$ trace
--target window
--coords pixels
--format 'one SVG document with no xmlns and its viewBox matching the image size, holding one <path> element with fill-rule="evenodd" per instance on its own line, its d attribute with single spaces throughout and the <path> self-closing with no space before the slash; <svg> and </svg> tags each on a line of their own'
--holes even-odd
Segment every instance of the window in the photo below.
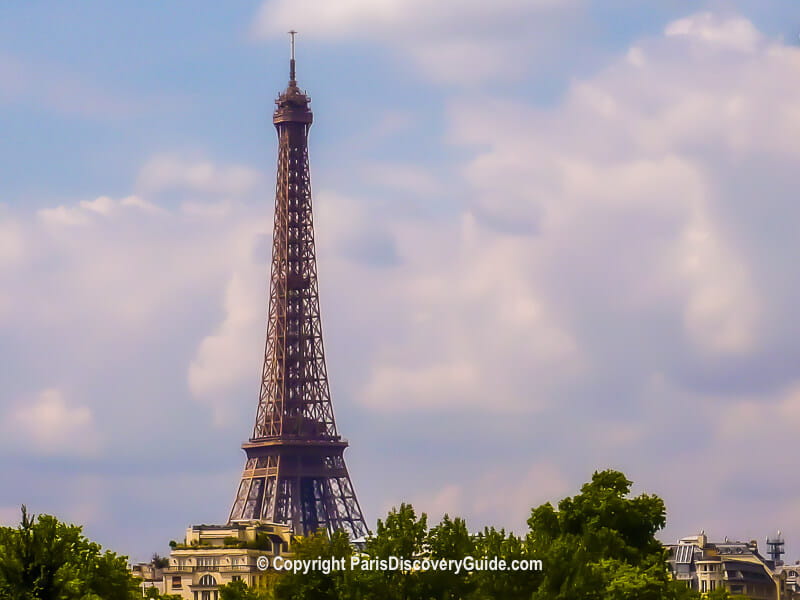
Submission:
<svg viewBox="0 0 800 600">
<path fill-rule="evenodd" d="M 709 582 L 709 591 L 714 591 L 715 589 L 715 584 L 716 582 L 712 580 L 712 581 Z"/>
<path fill-rule="evenodd" d="M 199 582 L 199 586 L 205 587 L 209 587 L 216 586 L 217 583 L 215 579 L 212 575 L 205 575 L 200 578 Z"/>
<path fill-rule="evenodd" d="M 701 580 L 700 585 L 701 583 L 701 593 L 703 593 L 707 592 L 707 584 L 706 580 Z"/>
<path fill-rule="evenodd" d="M 178 589 L 182 587 L 182 581 L 180 576 L 173 576 L 172 579 L 172 586 L 174 589 Z"/>
<path fill-rule="evenodd" d="M 232 581 L 241 581 L 241 576 L 239 575 L 233 575 L 232 577 Z"/>
<path fill-rule="evenodd" d="M 214 557 L 199 557 L 197 560 L 197 565 L 200 567 L 206 567 L 217 566 L 218 562 L 218 559 Z"/>
</svg>

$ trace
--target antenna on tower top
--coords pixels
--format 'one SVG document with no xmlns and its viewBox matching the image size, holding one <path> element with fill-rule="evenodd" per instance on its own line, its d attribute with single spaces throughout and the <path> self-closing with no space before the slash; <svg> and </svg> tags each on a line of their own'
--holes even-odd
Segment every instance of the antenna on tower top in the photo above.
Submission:
<svg viewBox="0 0 800 600">
<path fill-rule="evenodd" d="M 298 31 L 292 30 L 288 32 L 290 36 L 291 57 L 290 60 L 290 83 L 294 84 L 296 83 L 295 66 L 295 36 Z"/>
</svg>

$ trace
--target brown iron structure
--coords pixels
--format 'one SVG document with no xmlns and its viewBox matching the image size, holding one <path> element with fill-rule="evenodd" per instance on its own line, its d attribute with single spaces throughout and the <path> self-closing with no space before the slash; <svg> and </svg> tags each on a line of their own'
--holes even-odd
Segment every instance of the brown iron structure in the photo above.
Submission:
<svg viewBox="0 0 800 600">
<path fill-rule="evenodd" d="M 344 530 L 354 539 L 366 535 L 368 531 L 342 455 L 348 444 L 337 432 L 331 400 L 324 353 L 318 291 L 307 140 L 312 118 L 308 96 L 298 88 L 295 76 L 294 31 L 293 35 L 288 88 L 279 95 L 273 118 L 279 142 L 267 338 L 258 408 L 252 438 L 242 446 L 248 458 L 228 521 L 260 520 L 291 525 L 295 534 L 305 535 L 323 528 L 329 531 Z"/>
</svg>

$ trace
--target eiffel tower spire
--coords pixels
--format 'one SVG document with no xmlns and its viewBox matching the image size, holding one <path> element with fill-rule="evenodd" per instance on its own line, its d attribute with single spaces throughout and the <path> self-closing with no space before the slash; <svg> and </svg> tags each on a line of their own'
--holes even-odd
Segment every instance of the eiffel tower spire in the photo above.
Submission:
<svg viewBox="0 0 800 600">
<path fill-rule="evenodd" d="M 258 520 L 289 524 L 296 534 L 307 534 L 321 528 L 346 531 L 354 538 L 366 535 L 367 528 L 344 462 L 343 453 L 348 444 L 337 432 L 330 395 L 323 344 L 318 289 L 307 140 L 313 118 L 309 106 L 310 98 L 298 88 L 295 77 L 294 32 L 290 32 L 292 39 L 289 84 L 277 99 L 273 119 L 279 142 L 267 338 L 259 400 L 252 438 L 242 446 L 248 458 L 228 521 Z"/>
</svg>

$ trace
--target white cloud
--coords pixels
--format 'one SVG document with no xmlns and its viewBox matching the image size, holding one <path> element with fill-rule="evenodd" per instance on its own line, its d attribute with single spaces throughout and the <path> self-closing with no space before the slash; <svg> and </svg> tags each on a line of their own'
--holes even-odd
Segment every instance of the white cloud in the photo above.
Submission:
<svg viewBox="0 0 800 600">
<path fill-rule="evenodd" d="M 517 524 L 517 529 L 527 521 L 531 509 L 543 503 L 556 501 L 570 492 L 566 477 L 553 462 L 541 461 L 533 464 L 525 471 L 518 473 L 511 469 L 494 469 L 484 474 L 475 489 L 482 491 L 474 496 L 474 508 L 479 513 L 494 515 L 505 515 L 510 524 Z"/>
<path fill-rule="evenodd" d="M 212 407 L 215 424 L 226 425 L 230 419 L 230 408 L 224 400 L 228 392 L 244 381 L 253 381 L 253 390 L 257 389 L 259 368 L 261 364 L 265 334 L 267 297 L 266 276 L 263 263 L 253 260 L 254 251 L 253 244 L 259 240 L 257 232 L 243 230 L 238 234 L 240 255 L 239 266 L 231 276 L 226 286 L 224 303 L 225 317 L 216 330 L 202 340 L 188 369 L 188 386 L 196 398 Z"/>
<path fill-rule="evenodd" d="M 181 210 L 184 214 L 195 217 L 204 218 L 222 218 L 230 215 L 233 207 L 231 202 L 225 200 L 220 202 L 185 202 L 181 204 Z"/>
<path fill-rule="evenodd" d="M 341 36 L 360 35 L 378 36 L 389 34 L 397 36 L 420 30 L 439 31 L 451 29 L 476 26 L 520 16 L 536 10 L 546 10 L 562 8 L 576 3 L 568 0 L 501 0 L 491 5 L 477 0 L 446 0 L 435 3 L 427 3 L 422 0 L 350 0 L 333 3 L 316 0 L 304 0 L 293 2 L 278 0 L 263 3 L 253 26 L 257 35 L 282 35 L 297 23 L 303 23 L 303 31 L 317 35 Z"/>
<path fill-rule="evenodd" d="M 453 516 L 462 516 L 464 509 L 464 490 L 463 485 L 450 483 L 443 486 L 439 489 L 430 494 L 421 494 L 410 502 L 418 514 L 423 512 L 428 515 L 428 522 L 429 526 L 433 525 L 446 514 Z"/>
<path fill-rule="evenodd" d="M 479 226 L 468 214 L 459 222 L 397 222 L 392 228 L 400 263 L 392 269 L 357 274 L 358 267 L 352 265 L 345 278 L 369 277 L 373 283 L 370 308 L 360 307 L 358 319 L 364 331 L 374 329 L 387 313 L 393 315 L 392 335 L 376 340 L 366 381 L 359 396 L 366 405 L 388 411 L 437 410 L 447 407 L 480 407 L 490 400 L 495 410 L 537 410 L 547 403 L 553 376 L 578 373 L 582 365 L 580 354 L 554 307 L 545 302 L 526 276 L 509 276 L 508 268 L 522 275 L 532 269 L 531 256 L 525 252 L 527 241 L 522 238 L 501 235 Z M 539 393 L 533 399 L 521 384 L 530 377 L 539 380 Z"/>
<path fill-rule="evenodd" d="M 65 206 L 59 206 L 54 208 L 40 209 L 37 213 L 40 219 L 46 223 L 58 226 L 69 226 L 84 225 L 88 223 L 89 219 L 85 211 L 81 208 L 69 208 Z"/>
<path fill-rule="evenodd" d="M 164 209 L 135 195 L 131 195 L 116 201 L 107 196 L 100 196 L 93 200 L 80 200 L 76 206 L 67 206 L 61 205 L 54 208 L 44 208 L 37 211 L 38 217 L 45 223 L 52 226 L 83 226 L 89 224 L 93 218 L 108 218 L 117 213 L 120 207 L 138 210 L 146 214 L 159 215 L 167 213 Z"/>
<path fill-rule="evenodd" d="M 120 200 L 120 205 L 126 207 L 130 207 L 138 209 L 146 213 L 153 214 L 163 214 L 167 212 L 165 209 L 151 202 L 147 201 L 136 195 L 131 195 Z"/>
<path fill-rule="evenodd" d="M 433 195 L 442 192 L 443 188 L 441 184 L 430 171 L 419 165 L 398 163 L 373 163 L 363 166 L 364 179 L 392 189 L 396 189 L 415 196 Z"/>
<path fill-rule="evenodd" d="M 434 3 L 417 0 L 349 0 L 341 2 L 269 0 L 260 7 L 253 24 L 253 33 L 258 38 L 282 36 L 291 28 L 301 28 L 303 33 L 319 38 L 371 40 L 395 48 L 411 59 L 417 68 L 429 78 L 443 84 L 471 84 L 503 77 L 520 77 L 537 49 L 544 47 L 553 34 L 552 24 L 558 19 L 571 17 L 574 6 L 582 4 L 582 0 L 503 0 L 492 4 L 475 0 L 446 0 Z"/>
<path fill-rule="evenodd" d="M 191 211 L 169 211 L 137 194 L 117 200 L 104 196 L 36 211 L 33 215 L 11 210 L 0 212 L 0 325 L 9 344 L 19 346 L 5 362 L 16 365 L 24 356 L 47 355 L 47 360 L 31 366 L 31 377 L 58 377 L 70 389 L 96 389 L 113 371 L 121 381 L 135 380 L 111 403 L 90 393 L 92 400 L 75 407 L 62 396 L 45 395 L 35 412 L 17 412 L 15 418 L 29 423 L 38 415 L 56 414 L 60 408 L 76 429 L 87 414 L 118 414 L 118 407 L 133 390 L 151 380 L 164 364 L 182 362 L 177 373 L 177 390 L 188 389 L 185 370 L 198 343 L 215 330 L 214 315 L 227 279 L 262 290 L 265 282 L 262 256 L 255 265 L 252 245 L 258 230 L 269 226 L 269 203 L 262 205 L 257 212 L 239 203 L 213 219 L 200 219 Z M 117 434 L 146 421 L 163 398 L 150 392 L 147 397 L 135 398 L 137 410 L 117 424 Z M 244 368 L 233 359 L 249 349 L 233 348 L 225 356 L 228 379 L 245 378 Z M 257 378 L 258 349 L 252 349 L 250 378 Z M 263 344 L 262 324 L 246 332 Z M 169 403 L 156 412 L 177 410 L 178 404 Z M 138 356 L 144 343 L 151 360 Z M 214 205 L 214 198 L 204 197 L 202 204 Z M 234 318 L 232 327 L 244 327 Z"/>
<path fill-rule="evenodd" d="M 199 223 L 189 215 L 174 214 L 136 195 L 117 200 L 102 196 L 94 200 L 37 210 L 37 221 L 27 223 L 20 217 L 15 217 L 20 224 L 0 217 L 0 233 L 25 227 L 26 252 L 5 269 L 0 289 L 15 289 L 15 294 L 2 302 L 4 318 L 31 319 L 53 328 L 53 335 L 70 335 L 67 330 L 82 323 L 81 343 L 124 332 L 143 332 L 141 327 L 166 307 L 186 300 L 231 266 L 231 254 L 219 246 L 239 220 L 247 220 L 240 213 L 234 221 L 223 219 L 223 224 Z M 14 242 L 15 253 L 19 255 L 18 242 Z"/>
<path fill-rule="evenodd" d="M 465 517 L 471 530 L 478 530 L 484 525 L 492 524 L 497 527 L 505 527 L 520 533 L 524 532 L 531 509 L 547 502 L 556 502 L 571 491 L 565 477 L 556 465 L 548 462 L 537 462 L 522 472 L 507 468 L 498 468 L 481 473 L 469 481 L 456 484 L 446 483 L 436 490 L 415 496 L 412 503 L 416 511 L 428 513 L 430 525 L 434 525 L 444 515 Z"/>
<path fill-rule="evenodd" d="M 0 214 L 0 268 L 13 265 L 21 259 L 25 252 L 25 245 L 23 229 L 17 221 L 10 218 L 3 218 L 1 211 Z"/>
<path fill-rule="evenodd" d="M 633 318 L 646 328 L 675 310 L 683 322 L 686 339 L 703 352 L 717 356 L 757 352 L 763 343 L 766 294 L 755 278 L 766 265 L 756 261 L 751 244 L 762 244 L 760 231 L 747 223 L 731 223 L 732 210 L 757 211 L 758 197 L 738 200 L 742 207 L 730 207 L 723 160 L 745 161 L 747 156 L 796 156 L 800 125 L 795 107 L 800 103 L 800 52 L 763 39 L 750 56 L 726 53 L 730 36 L 753 29 L 737 18 L 725 20 L 704 14 L 689 17 L 666 29 L 671 33 L 661 40 L 642 40 L 621 60 L 589 79 L 575 82 L 557 109 L 535 110 L 526 105 L 484 100 L 454 105 L 453 141 L 490 147 L 470 164 L 464 174 L 475 190 L 474 211 L 484 225 L 509 230 L 521 227 L 534 234 L 519 255 L 532 254 L 543 259 L 520 269 L 549 304 L 564 307 L 571 323 L 590 300 L 597 315 L 621 332 Z M 701 30 L 706 46 L 691 49 L 694 68 L 686 68 L 690 37 L 672 32 Z M 587 331 L 572 330 L 579 346 L 587 344 Z M 683 344 L 678 338 L 668 342 L 660 337 L 660 345 Z"/>
<path fill-rule="evenodd" d="M 725 411 L 721 411 L 713 421 L 714 426 L 713 435 L 720 441 L 746 438 L 753 435 L 759 439 L 769 439 L 770 435 L 778 439 L 789 439 L 800 426 L 800 382 L 793 382 L 783 390 L 769 397 L 755 397 L 744 395 L 727 404 Z M 765 445 L 761 450 L 764 454 L 759 458 L 766 459 L 775 448 Z"/>
<path fill-rule="evenodd" d="M 178 155 L 162 154 L 153 157 L 146 162 L 139 174 L 137 186 L 146 192 L 153 193 L 179 189 L 220 196 L 241 196 L 253 190 L 261 180 L 259 172 L 249 167 L 238 165 L 220 166 L 206 160 L 189 160 Z"/>
<path fill-rule="evenodd" d="M 750 21 L 743 17 L 729 17 L 725 18 L 710 12 L 703 12 L 670 23 L 665 29 L 665 36 L 684 36 L 701 41 L 712 46 L 720 46 L 749 52 L 753 52 L 763 37 Z"/>
<path fill-rule="evenodd" d="M 165 214 L 167 211 L 163 208 L 136 195 L 131 195 L 116 201 L 107 196 L 102 196 L 91 201 L 83 200 L 79 202 L 79 207 L 88 212 L 93 212 L 103 216 L 108 216 L 118 211 L 119 207 L 138 210 L 144 213 L 151 214 Z"/>
<path fill-rule="evenodd" d="M 86 406 L 67 403 L 62 392 L 54 387 L 39 393 L 35 399 L 11 409 L 5 417 L 5 435 L 21 443 L 31 443 L 35 451 L 48 456 L 59 455 L 73 455 L 82 456 L 95 454 L 99 447 L 99 441 L 91 409 Z"/>
<path fill-rule="evenodd" d="M 404 368 L 392 365 L 378 365 L 373 372 L 364 396 L 368 405 L 398 410 L 417 410 L 431 407 L 431 399 L 436 399 L 433 406 L 450 405 L 479 405 L 481 401 L 479 381 L 478 375 L 473 365 L 468 363 L 418 365 Z"/>
<path fill-rule="evenodd" d="M 698 346 L 713 353 L 737 353 L 752 350 L 756 342 L 755 338 L 758 325 L 759 297 L 747 269 L 737 257 L 735 248 L 725 246 L 719 234 L 715 235 L 710 224 L 701 222 L 688 223 L 680 249 L 681 265 L 691 286 L 684 313 L 684 320 L 688 332 Z"/>
<path fill-rule="evenodd" d="M 646 63 L 646 57 L 642 49 L 635 46 L 632 46 L 628 51 L 626 58 L 629 63 L 634 66 L 639 67 L 643 67 Z"/>
<path fill-rule="evenodd" d="M 106 196 L 101 196 L 92 201 L 80 201 L 79 206 L 85 210 L 98 213 L 102 215 L 106 215 L 110 214 L 116 204 L 112 199 Z"/>
</svg>

